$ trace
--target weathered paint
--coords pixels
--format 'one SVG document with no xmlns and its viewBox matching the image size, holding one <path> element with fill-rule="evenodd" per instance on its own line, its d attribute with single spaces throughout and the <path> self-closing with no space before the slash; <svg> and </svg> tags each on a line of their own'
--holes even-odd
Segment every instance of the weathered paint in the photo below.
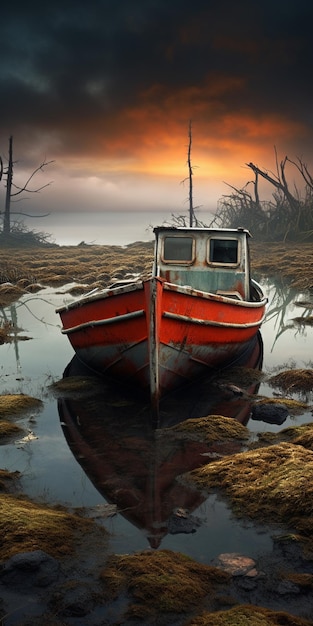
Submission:
<svg viewBox="0 0 313 626">
<path fill-rule="evenodd" d="M 259 285 L 250 280 L 246 231 L 227 231 L 226 240 L 234 241 L 237 233 L 239 243 L 237 262 L 226 268 L 219 263 L 210 267 L 208 260 L 208 243 L 212 238 L 212 231 L 207 229 L 163 229 L 157 229 L 154 271 L 155 276 L 145 281 L 92 293 L 58 310 L 63 323 L 63 333 L 67 334 L 72 345 L 79 357 L 93 369 L 150 389 L 152 407 L 156 412 L 161 396 L 186 381 L 201 376 L 204 372 L 237 358 L 256 334 L 263 320 L 266 301 Z M 182 231 L 192 235 L 192 259 L 186 263 L 184 259 L 179 275 L 179 265 L 170 261 L 170 270 L 163 258 L 164 238 L 169 231 L 172 238 L 181 236 Z M 219 287 L 216 292 L 199 290 L 198 283 L 210 282 L 209 273 L 214 275 L 214 284 Z M 214 231 L 214 236 L 222 238 L 221 231 Z M 252 299 L 243 296 L 248 292 Z M 188 278 L 189 284 L 182 284 Z M 219 273 L 223 277 L 218 281 Z"/>
</svg>

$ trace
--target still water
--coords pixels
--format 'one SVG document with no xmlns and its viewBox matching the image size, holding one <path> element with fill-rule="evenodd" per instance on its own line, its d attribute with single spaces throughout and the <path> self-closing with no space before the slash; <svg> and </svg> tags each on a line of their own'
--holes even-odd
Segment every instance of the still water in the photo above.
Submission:
<svg viewBox="0 0 313 626">
<path fill-rule="evenodd" d="M 61 325 L 55 309 L 71 300 L 65 289 L 46 288 L 37 294 L 24 296 L 15 304 L 1 311 L 0 315 L 15 322 L 22 331 L 17 335 L 25 338 L 0 346 L 0 393 L 25 393 L 43 400 L 43 409 L 19 421 L 26 431 L 16 442 L 0 446 L 0 468 L 22 472 L 21 487 L 24 493 L 49 503 L 60 503 L 69 507 L 83 507 L 111 532 L 111 551 L 122 553 L 158 547 L 180 551 L 204 563 L 208 563 L 221 552 L 240 552 L 253 557 L 272 548 L 272 533 L 235 519 L 221 496 L 211 495 L 207 498 L 181 485 L 175 478 L 189 469 L 205 463 L 210 451 L 195 443 L 174 443 L 151 432 L 147 425 L 138 399 L 122 394 L 119 389 L 106 385 L 102 393 L 94 392 L 85 399 L 58 399 L 49 385 L 61 379 L 67 366 L 70 374 L 77 372 L 72 347 L 60 331 Z M 313 327 L 295 324 L 292 318 L 307 315 L 310 310 L 300 304 L 310 299 L 310 294 L 301 294 L 269 284 L 262 284 L 269 300 L 266 320 L 262 328 L 263 350 L 263 372 L 269 373 L 292 367 L 312 367 L 311 354 Z M 313 421 L 309 410 L 296 417 L 289 415 L 282 425 L 250 420 L 247 404 L 247 426 L 253 434 L 263 431 L 276 432 L 289 425 Z M 262 382 L 257 393 L 272 397 L 274 390 Z M 116 505 L 118 513 L 107 518 L 107 504 Z M 187 521 L 175 513 L 190 511 Z M 177 413 L 179 404 L 168 409 Z"/>
</svg>

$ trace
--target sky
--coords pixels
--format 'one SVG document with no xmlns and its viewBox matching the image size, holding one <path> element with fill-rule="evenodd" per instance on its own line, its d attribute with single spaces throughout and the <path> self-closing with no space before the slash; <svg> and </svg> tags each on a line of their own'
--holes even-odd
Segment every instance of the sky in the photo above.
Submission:
<svg viewBox="0 0 313 626">
<path fill-rule="evenodd" d="M 202 211 L 215 210 L 219 199 L 233 187 L 241 188 L 254 177 L 245 164 L 251 162 L 270 172 L 275 172 L 275 149 L 279 160 L 287 156 L 313 166 L 313 77 L 313 4 L 307 0 L 126 0 L 55 0 L 49 3 L 16 0 L 1 7 L 0 40 L 0 152 L 6 166 L 9 136 L 14 140 L 14 182 L 22 186 L 33 170 L 45 161 L 53 161 L 31 181 L 30 190 L 52 183 L 39 193 L 28 193 L 19 204 L 19 210 L 66 212 L 136 210 L 150 211 L 161 210 L 181 214 L 186 210 L 189 190 L 187 160 L 189 122 L 192 128 L 193 204 Z M 0 200 L 3 205 L 4 189 L 2 181 Z M 264 195 L 272 192 L 264 188 Z"/>
</svg>

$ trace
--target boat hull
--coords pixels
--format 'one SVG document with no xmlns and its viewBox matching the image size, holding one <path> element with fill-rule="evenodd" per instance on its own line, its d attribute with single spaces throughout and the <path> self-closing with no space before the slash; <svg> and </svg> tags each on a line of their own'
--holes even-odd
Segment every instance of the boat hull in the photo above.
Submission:
<svg viewBox="0 0 313 626">
<path fill-rule="evenodd" d="M 152 403 L 156 406 L 163 395 L 188 381 L 208 374 L 210 370 L 224 366 L 240 357 L 251 340 L 257 333 L 264 317 L 266 299 L 256 302 L 246 302 L 170 284 L 157 276 L 144 282 L 107 290 L 86 297 L 58 310 L 63 324 L 63 333 L 67 335 L 78 357 L 91 368 L 96 371 L 150 391 Z"/>
</svg>

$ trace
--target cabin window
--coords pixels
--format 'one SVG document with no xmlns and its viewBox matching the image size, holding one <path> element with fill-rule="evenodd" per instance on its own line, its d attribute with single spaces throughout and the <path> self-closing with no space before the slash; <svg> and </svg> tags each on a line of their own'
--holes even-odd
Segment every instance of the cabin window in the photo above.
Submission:
<svg viewBox="0 0 313 626">
<path fill-rule="evenodd" d="M 238 252 L 239 244 L 238 240 L 234 239 L 219 239 L 211 238 L 209 242 L 209 263 L 216 263 L 225 265 L 229 264 L 234 265 L 238 264 Z"/>
<path fill-rule="evenodd" d="M 192 237 L 173 237 L 169 236 L 164 238 L 163 249 L 163 262 L 173 263 L 178 262 L 192 263 L 194 256 L 194 241 Z"/>
</svg>

